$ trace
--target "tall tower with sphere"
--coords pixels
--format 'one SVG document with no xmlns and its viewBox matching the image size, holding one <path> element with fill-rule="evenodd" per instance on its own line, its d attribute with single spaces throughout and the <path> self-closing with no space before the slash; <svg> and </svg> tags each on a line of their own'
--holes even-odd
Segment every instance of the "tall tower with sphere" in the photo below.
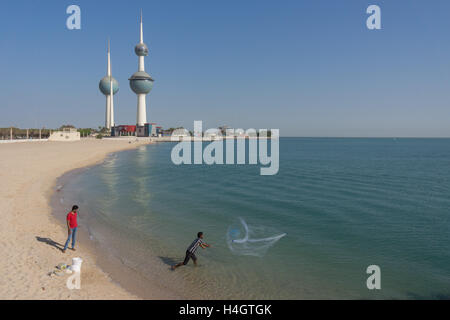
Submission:
<svg viewBox="0 0 450 320">
<path fill-rule="evenodd" d="M 138 71 L 133 74 L 129 80 L 131 89 L 137 96 L 137 127 L 143 126 L 147 123 L 146 106 L 146 95 L 152 90 L 154 81 L 149 74 L 145 72 L 144 58 L 148 55 L 149 51 L 147 46 L 143 40 L 143 29 L 142 12 L 141 10 L 140 21 L 140 41 L 135 47 L 135 52 L 139 59 L 138 66 Z"/>
<path fill-rule="evenodd" d="M 112 77 L 111 68 L 110 47 L 110 43 L 108 39 L 107 60 L 107 75 L 100 80 L 99 87 L 100 91 L 106 96 L 106 102 L 105 123 L 105 127 L 109 130 L 115 125 L 114 118 L 114 101 L 113 96 L 117 93 L 119 89 L 119 85 L 116 79 Z"/>
</svg>

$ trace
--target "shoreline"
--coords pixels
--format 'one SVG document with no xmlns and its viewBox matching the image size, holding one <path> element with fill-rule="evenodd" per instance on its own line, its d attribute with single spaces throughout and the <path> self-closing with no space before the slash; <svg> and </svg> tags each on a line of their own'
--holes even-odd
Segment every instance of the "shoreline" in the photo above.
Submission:
<svg viewBox="0 0 450 320">
<path fill-rule="evenodd" d="M 174 300 L 187 299 L 154 277 L 150 279 L 145 275 L 127 264 L 121 257 L 108 252 L 108 247 L 98 239 L 93 236 L 90 229 L 90 224 L 87 223 L 82 216 L 89 216 L 90 210 L 83 206 L 80 209 L 79 223 L 80 227 L 77 234 L 77 243 L 81 244 L 86 251 L 95 258 L 95 264 L 110 277 L 112 282 L 116 284 L 139 299 Z M 61 176 L 56 179 L 53 192 L 49 200 L 52 211 L 50 215 L 65 229 L 65 209 L 73 203 L 78 203 L 77 196 L 69 197 L 65 194 L 65 187 L 70 180 L 78 175 L 82 174 L 94 167 L 101 165 L 115 154 L 130 151 L 134 149 L 128 149 L 113 152 L 106 155 L 103 161 L 81 168 L 77 168 L 66 172 Z M 155 261 L 151 261 L 150 265 L 153 265 Z M 115 238 L 121 238 L 117 234 Z"/>
<path fill-rule="evenodd" d="M 140 299 L 140 297 L 126 290 L 116 282 L 98 266 L 97 259 L 85 244 L 78 245 L 76 253 L 70 250 L 63 254 L 60 249 L 66 239 L 66 229 L 52 214 L 51 200 L 56 189 L 58 179 L 67 173 L 99 164 L 113 153 L 132 149 L 152 143 L 151 141 L 114 141 L 90 139 L 83 139 L 77 142 L 43 142 L 11 144 L 2 144 L 0 147 L 3 157 L 0 161 L 0 177 L 5 183 L 0 186 L 0 198 L 2 202 L 0 232 L 0 250 L 4 256 L 0 263 L 0 268 L 6 276 L 0 279 L 0 299 L 113 299 Z M 72 258 L 79 256 L 83 258 L 81 290 L 69 290 L 66 286 L 67 276 L 48 276 L 58 263 L 70 264 Z"/>
</svg>

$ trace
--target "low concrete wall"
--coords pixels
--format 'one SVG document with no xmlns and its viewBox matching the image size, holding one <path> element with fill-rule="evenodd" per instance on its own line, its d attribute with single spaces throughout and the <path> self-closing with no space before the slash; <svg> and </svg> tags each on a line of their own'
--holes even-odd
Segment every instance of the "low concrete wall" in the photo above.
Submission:
<svg viewBox="0 0 450 320">
<path fill-rule="evenodd" d="M 44 142 L 49 140 L 47 139 L 15 139 L 11 140 L 0 140 L 0 144 L 15 143 L 35 142 Z"/>
</svg>

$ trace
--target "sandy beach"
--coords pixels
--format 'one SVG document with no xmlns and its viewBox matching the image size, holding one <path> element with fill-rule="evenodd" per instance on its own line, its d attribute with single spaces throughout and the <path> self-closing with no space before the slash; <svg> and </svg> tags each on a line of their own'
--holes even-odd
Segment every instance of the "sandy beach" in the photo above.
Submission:
<svg viewBox="0 0 450 320">
<path fill-rule="evenodd" d="M 64 255 L 57 246 L 65 244 L 67 230 L 52 216 L 49 200 L 55 189 L 55 180 L 66 172 L 101 162 L 109 153 L 134 148 L 140 145 L 150 143 L 147 141 L 116 141 L 85 139 L 78 142 L 44 142 L 0 144 L 0 251 L 1 255 L 0 266 L 2 273 L 0 280 L 0 299 L 136 299 L 137 297 L 129 293 L 115 283 L 96 265 L 95 258 L 87 249 L 80 245 L 75 252 L 68 250 Z M 82 274 L 82 288 L 78 290 L 69 290 L 66 286 L 67 275 L 60 276 L 48 275 L 59 263 L 70 264 L 72 257 L 83 257 Z"/>
</svg>

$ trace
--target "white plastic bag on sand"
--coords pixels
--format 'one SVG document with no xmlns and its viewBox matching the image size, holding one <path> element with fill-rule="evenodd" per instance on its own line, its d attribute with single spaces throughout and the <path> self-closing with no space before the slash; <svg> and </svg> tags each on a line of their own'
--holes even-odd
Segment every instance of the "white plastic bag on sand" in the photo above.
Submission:
<svg viewBox="0 0 450 320">
<path fill-rule="evenodd" d="M 83 261 L 81 258 L 77 257 L 76 257 L 72 259 L 72 265 L 70 266 L 70 270 L 74 272 L 80 272 L 81 270 L 81 265 Z"/>
</svg>

